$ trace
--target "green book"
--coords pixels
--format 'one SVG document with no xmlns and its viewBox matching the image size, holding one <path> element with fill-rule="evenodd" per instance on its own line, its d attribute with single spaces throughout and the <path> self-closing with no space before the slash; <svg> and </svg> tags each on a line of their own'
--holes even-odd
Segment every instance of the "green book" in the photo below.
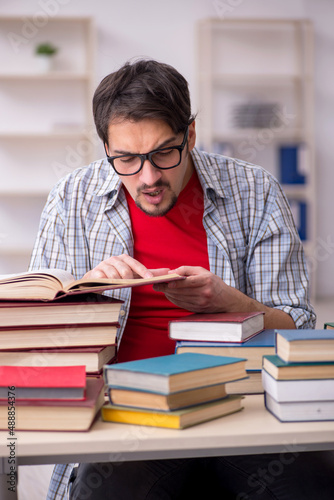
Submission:
<svg viewBox="0 0 334 500">
<path fill-rule="evenodd" d="M 275 355 L 264 355 L 262 365 L 264 370 L 277 380 L 299 380 L 334 379 L 334 362 L 305 362 L 303 363 L 299 362 L 295 363 L 283 361 L 279 356 Z"/>
</svg>

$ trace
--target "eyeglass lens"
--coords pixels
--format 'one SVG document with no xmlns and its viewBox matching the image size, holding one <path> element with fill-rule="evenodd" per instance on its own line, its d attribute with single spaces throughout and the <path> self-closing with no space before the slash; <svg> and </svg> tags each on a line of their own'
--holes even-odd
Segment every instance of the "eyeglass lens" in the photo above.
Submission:
<svg viewBox="0 0 334 500">
<path fill-rule="evenodd" d="M 172 148 L 166 150 L 156 151 L 150 155 L 150 159 L 153 164 L 159 168 L 166 169 L 171 168 L 178 165 L 180 161 L 181 157 L 181 151 Z M 140 156 L 125 156 L 121 157 L 115 158 L 113 160 L 115 170 L 122 174 L 129 174 L 137 172 L 140 169 L 142 160 Z"/>
</svg>

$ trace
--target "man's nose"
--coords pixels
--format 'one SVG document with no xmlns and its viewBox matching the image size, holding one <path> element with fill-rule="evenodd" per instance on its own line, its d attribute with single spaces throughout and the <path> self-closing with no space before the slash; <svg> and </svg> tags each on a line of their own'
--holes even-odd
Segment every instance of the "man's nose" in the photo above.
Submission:
<svg viewBox="0 0 334 500">
<path fill-rule="evenodd" d="M 141 183 L 146 184 L 144 185 L 150 186 L 154 185 L 161 177 L 162 173 L 161 170 L 153 166 L 149 160 L 145 160 L 142 168 L 139 173 Z"/>
</svg>

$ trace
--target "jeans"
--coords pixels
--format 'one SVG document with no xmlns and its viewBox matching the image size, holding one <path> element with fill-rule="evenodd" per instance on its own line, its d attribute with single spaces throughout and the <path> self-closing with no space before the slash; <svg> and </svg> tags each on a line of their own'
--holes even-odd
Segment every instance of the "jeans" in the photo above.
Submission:
<svg viewBox="0 0 334 500">
<path fill-rule="evenodd" d="M 314 500 L 334 500 L 334 455 L 333 451 L 315 452 L 299 452 L 293 449 L 277 454 L 252 455 L 141 461 L 109 463 L 79 464 L 70 494 L 70 500 L 183 500 L 189 498 L 193 500 Z"/>
</svg>

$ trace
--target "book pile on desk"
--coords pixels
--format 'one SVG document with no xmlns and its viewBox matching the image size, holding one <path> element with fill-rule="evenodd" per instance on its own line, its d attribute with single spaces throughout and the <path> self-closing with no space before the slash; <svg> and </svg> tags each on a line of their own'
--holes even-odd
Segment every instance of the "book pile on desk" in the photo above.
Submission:
<svg viewBox="0 0 334 500">
<path fill-rule="evenodd" d="M 101 408 L 102 420 L 110 422 L 114 422 L 180 429 L 242 410 L 241 396 L 227 394 L 226 389 L 227 382 L 240 379 L 247 376 L 245 369 L 245 359 L 193 353 L 182 353 L 109 365 L 104 366 L 104 375 L 109 401 Z"/>
<path fill-rule="evenodd" d="M 0 366 L 0 429 L 7 430 L 13 435 L 18 431 L 85 431 L 89 429 L 96 415 L 104 403 L 104 384 L 102 378 L 87 378 L 85 366 L 44 367 L 6 366 Z"/>
<path fill-rule="evenodd" d="M 85 365 L 87 374 L 94 376 L 102 376 L 103 365 L 112 361 L 116 354 L 116 335 L 122 302 L 99 293 L 89 293 L 62 297 L 52 301 L 32 300 L 0 300 L 0 307 L 1 324 L 0 329 L 0 365 L 35 366 L 60 366 Z"/>
<path fill-rule="evenodd" d="M 85 364 L 88 373 L 95 376 L 102 376 L 102 366 L 116 358 L 116 337 L 119 315 L 125 312 L 121 310 L 122 301 L 103 295 L 103 291 L 177 280 L 185 278 L 176 274 L 171 274 L 149 278 L 119 279 L 97 278 L 83 278 L 76 280 L 68 271 L 61 269 L 40 269 L 42 270 L 0 276 L 0 364 L 30 366 L 59 366 Z"/>
<path fill-rule="evenodd" d="M 275 353 L 275 330 L 264 330 L 264 313 L 251 313 L 227 313 L 205 314 L 193 314 L 185 317 L 180 320 L 171 321 L 169 325 L 169 336 L 176 340 L 176 354 L 191 352 L 227 356 L 234 356 L 246 358 L 246 366 L 247 378 L 226 384 L 228 394 L 256 394 L 263 393 L 263 389 L 261 375 L 263 355 Z"/>
<path fill-rule="evenodd" d="M 281 421 L 315 421 L 334 420 L 334 331 L 327 329 L 321 330 L 276 330 L 276 355 L 264 355 L 262 373 L 265 403 L 266 408 L 277 418 Z"/>
</svg>

